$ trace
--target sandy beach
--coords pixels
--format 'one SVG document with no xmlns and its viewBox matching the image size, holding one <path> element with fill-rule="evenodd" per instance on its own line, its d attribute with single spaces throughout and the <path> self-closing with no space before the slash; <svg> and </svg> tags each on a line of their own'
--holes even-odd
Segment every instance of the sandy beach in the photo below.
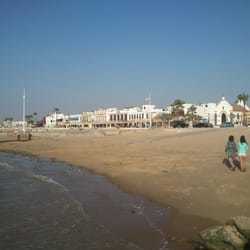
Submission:
<svg viewBox="0 0 250 250">
<path fill-rule="evenodd" d="M 48 132 L 34 132 L 32 141 L 22 142 L 1 139 L 0 150 L 9 150 L 17 152 L 23 152 L 62 161 L 87 168 L 95 173 L 105 176 L 124 191 L 134 194 L 143 196 L 165 207 L 171 206 L 177 209 L 181 214 L 190 215 L 186 222 L 186 231 L 190 230 L 188 226 L 195 217 L 199 221 L 203 219 L 212 223 L 220 223 L 233 216 L 240 215 L 250 216 L 249 180 L 250 176 L 250 168 L 249 159 L 247 163 L 247 172 L 243 173 L 237 170 L 233 172 L 226 168 L 222 162 L 225 156 L 224 146 L 229 135 L 233 134 L 237 140 L 243 133 L 250 142 L 250 128 L 228 128 L 226 129 L 166 129 L 132 130 L 97 130 L 73 132 L 56 130 Z M 173 222 L 178 231 L 181 222 L 185 223 L 184 217 L 180 216 L 179 221 Z"/>
</svg>

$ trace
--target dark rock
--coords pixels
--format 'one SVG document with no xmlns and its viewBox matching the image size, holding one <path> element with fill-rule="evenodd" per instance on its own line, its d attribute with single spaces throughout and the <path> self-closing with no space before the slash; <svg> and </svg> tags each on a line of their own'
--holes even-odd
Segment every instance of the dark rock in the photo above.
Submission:
<svg viewBox="0 0 250 250">
<path fill-rule="evenodd" d="M 227 225 L 223 226 L 218 226 L 210 228 L 204 231 L 199 234 L 200 239 L 198 243 L 201 249 L 214 250 L 236 250 L 234 249 L 240 250 L 244 250 L 244 248 L 247 243 L 247 241 L 244 236 L 240 234 L 235 226 L 231 225 Z"/>
<path fill-rule="evenodd" d="M 244 234 L 244 237 L 250 241 L 250 218 L 248 217 L 243 216 L 240 216 L 232 218 L 232 220 L 231 220 L 234 224 L 238 230 L 243 236 Z"/>
</svg>

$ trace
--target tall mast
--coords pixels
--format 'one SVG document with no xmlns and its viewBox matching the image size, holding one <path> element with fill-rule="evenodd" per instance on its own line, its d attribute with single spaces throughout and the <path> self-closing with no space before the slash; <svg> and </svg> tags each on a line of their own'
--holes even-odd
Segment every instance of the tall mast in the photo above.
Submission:
<svg viewBox="0 0 250 250">
<path fill-rule="evenodd" d="M 145 100 L 147 105 L 149 105 L 149 117 L 150 115 L 149 120 L 149 127 L 152 128 L 152 112 L 151 107 L 152 109 L 151 103 L 152 105 L 151 98 L 151 93 L 149 93 L 149 95 Z"/>
<path fill-rule="evenodd" d="M 26 101 L 25 88 L 23 90 L 23 132 L 25 132 L 25 105 Z"/>
<path fill-rule="evenodd" d="M 151 107 L 152 109 L 151 103 L 152 105 L 151 100 L 151 93 L 149 93 L 149 97 L 148 100 L 149 98 L 150 112 L 150 128 L 152 128 L 152 112 Z"/>
</svg>

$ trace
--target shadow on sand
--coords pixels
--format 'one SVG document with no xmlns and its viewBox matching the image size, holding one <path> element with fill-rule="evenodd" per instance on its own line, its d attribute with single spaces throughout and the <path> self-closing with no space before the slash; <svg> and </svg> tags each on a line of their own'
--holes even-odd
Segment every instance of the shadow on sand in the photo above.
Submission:
<svg viewBox="0 0 250 250">
<path fill-rule="evenodd" d="M 238 170 L 242 169 L 240 167 L 240 161 L 238 159 L 234 159 L 233 161 L 234 167 L 227 158 L 224 158 L 223 161 L 223 163 L 229 170 L 234 171 L 235 171 L 236 168 L 240 169 Z"/>
<path fill-rule="evenodd" d="M 0 144 L 3 143 L 16 142 L 19 140 L 15 139 L 7 139 L 5 140 L 0 140 Z"/>
</svg>

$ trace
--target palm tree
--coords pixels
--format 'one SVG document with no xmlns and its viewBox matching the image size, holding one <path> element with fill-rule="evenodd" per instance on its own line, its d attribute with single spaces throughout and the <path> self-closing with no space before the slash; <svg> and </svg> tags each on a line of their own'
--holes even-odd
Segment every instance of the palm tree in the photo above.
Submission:
<svg viewBox="0 0 250 250">
<path fill-rule="evenodd" d="M 175 116 L 179 116 L 184 115 L 183 106 L 184 103 L 185 105 L 185 101 L 184 101 L 180 99 L 177 99 L 171 104 L 172 108 L 172 114 Z"/>
<path fill-rule="evenodd" d="M 197 109 L 197 107 L 193 105 L 188 109 L 187 114 L 189 120 L 192 121 L 193 124 L 194 119 L 197 117 L 195 113 Z"/>
<path fill-rule="evenodd" d="M 243 102 L 244 107 L 243 120 L 243 124 L 246 125 L 245 116 L 246 105 L 248 101 L 249 97 L 249 95 L 245 93 L 241 94 L 240 93 L 237 97 L 237 100 L 241 102 Z"/>
<path fill-rule="evenodd" d="M 172 106 L 180 108 L 183 108 L 183 104 L 185 104 L 185 101 L 184 101 L 180 99 L 176 99 L 172 104 Z"/>
<path fill-rule="evenodd" d="M 27 121 L 27 124 L 31 124 L 32 125 L 36 123 L 36 120 L 37 112 L 33 112 L 32 114 L 29 114 L 25 116 L 25 120 Z"/>
<path fill-rule="evenodd" d="M 55 107 L 54 110 L 54 112 L 58 113 L 60 110 L 59 108 Z"/>
</svg>

